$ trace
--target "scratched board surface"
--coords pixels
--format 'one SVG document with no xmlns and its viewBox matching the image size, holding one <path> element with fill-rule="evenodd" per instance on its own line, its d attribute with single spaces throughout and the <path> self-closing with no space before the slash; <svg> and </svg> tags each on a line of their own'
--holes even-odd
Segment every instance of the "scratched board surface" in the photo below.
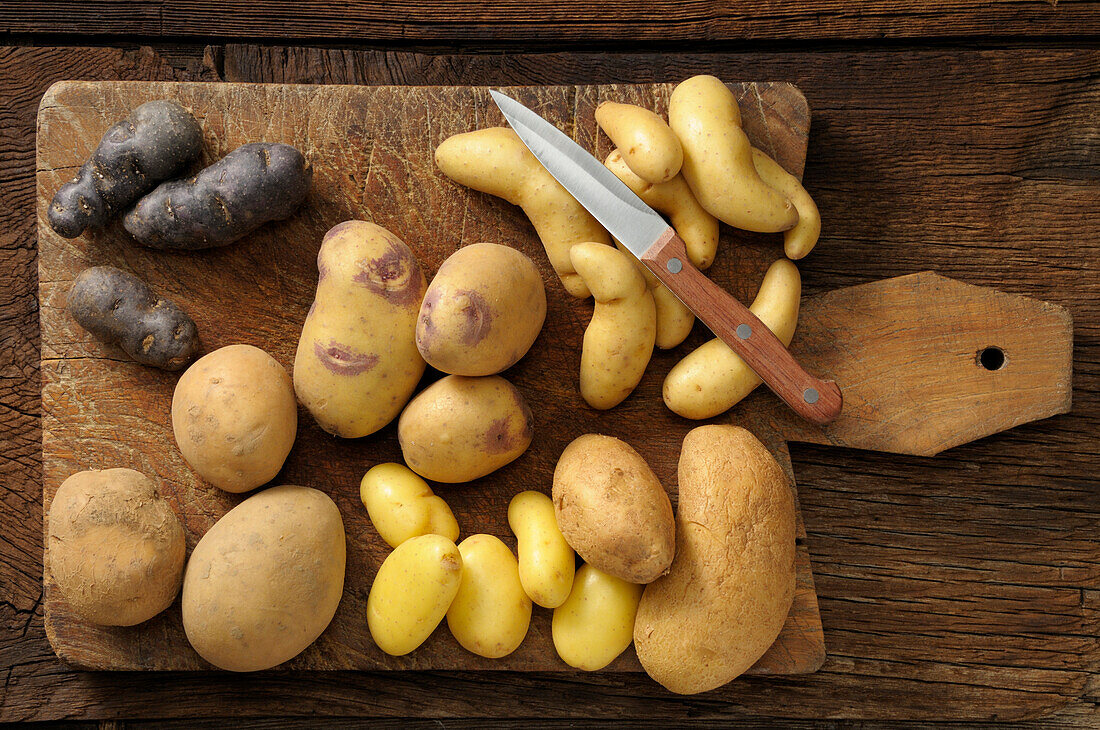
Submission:
<svg viewBox="0 0 1100 730">
<path fill-rule="evenodd" d="M 74 277 L 86 266 L 110 264 L 135 273 L 194 316 L 207 352 L 235 342 L 261 346 L 290 370 L 298 337 L 316 285 L 316 254 L 325 231 L 345 219 L 367 219 L 390 229 L 412 247 L 429 277 L 449 254 L 470 242 L 489 241 L 515 246 L 534 260 L 547 284 L 548 313 L 545 327 L 528 356 L 504 374 L 524 394 L 536 418 L 534 443 L 519 461 L 467 485 L 432 485 L 452 506 L 464 535 L 492 533 L 514 547 L 505 512 L 512 495 L 527 488 L 549 492 L 556 458 L 574 437 L 591 431 L 619 436 L 645 456 L 675 501 L 676 465 L 683 436 L 696 424 L 676 417 L 660 401 L 661 380 L 678 359 L 710 336 L 700 324 L 679 349 L 656 353 L 641 385 L 623 404 L 605 413 L 586 406 L 577 389 L 581 339 L 593 305 L 565 294 L 523 212 L 501 200 L 459 187 L 439 173 L 432 160 L 435 147 L 451 134 L 504 124 L 486 89 L 462 87 L 384 87 L 64 82 L 46 93 L 39 114 L 37 164 L 43 395 L 44 509 L 65 477 L 85 468 L 133 467 L 155 479 L 187 528 L 189 550 L 217 519 L 243 498 L 206 486 L 179 456 L 171 432 L 168 412 L 177 375 L 139 366 L 112 347 L 101 345 L 73 323 L 63 306 Z M 231 247 L 190 254 L 149 250 L 132 242 L 117 223 L 73 240 L 60 239 L 44 222 L 49 199 L 89 155 L 106 129 L 140 103 L 157 98 L 174 98 L 198 116 L 205 134 L 204 166 L 247 141 L 285 142 L 299 147 L 314 165 L 314 182 L 307 204 L 292 219 L 266 227 Z M 297 443 L 276 483 L 298 483 L 322 489 L 337 502 L 345 523 L 348 553 L 344 596 L 332 624 L 316 643 L 285 667 L 299 669 L 469 669 L 568 670 L 551 645 L 549 611 L 535 607 L 530 630 L 519 650 L 500 660 L 485 660 L 461 649 L 443 624 L 421 648 L 406 657 L 389 657 L 376 648 L 367 629 L 364 608 L 373 576 L 389 550 L 371 526 L 358 497 L 359 479 L 375 463 L 401 460 L 394 424 L 362 440 L 339 440 L 322 432 L 305 410 L 300 410 Z M 44 579 L 46 630 L 59 656 L 75 666 L 99 669 L 157 670 L 209 668 L 183 637 L 178 602 L 159 616 L 134 628 L 95 627 L 75 616 L 51 579 L 47 554 Z M 601 100 L 627 101 L 665 113 L 671 84 L 526 87 L 504 90 L 550 120 L 601 159 L 611 150 L 609 140 L 597 131 L 592 112 Z M 750 139 L 798 176 L 803 171 L 809 116 L 803 96 L 789 83 L 734 83 Z M 824 642 L 800 518 L 797 598 L 782 635 L 751 672 L 784 675 L 814 671 L 824 659 Z M 751 299 L 766 267 L 781 254 L 779 238 L 725 230 L 711 276 L 745 302 Z M 606 671 L 640 671 L 632 648 Z M 790 466 L 782 439 L 767 439 L 789 474 Z M 439 376 L 429 370 L 422 385 Z"/>
</svg>

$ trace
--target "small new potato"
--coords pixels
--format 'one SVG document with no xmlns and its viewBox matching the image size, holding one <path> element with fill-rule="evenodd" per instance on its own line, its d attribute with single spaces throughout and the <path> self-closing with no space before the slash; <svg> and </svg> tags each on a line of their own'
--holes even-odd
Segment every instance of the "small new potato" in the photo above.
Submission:
<svg viewBox="0 0 1100 730">
<path fill-rule="evenodd" d="M 324 431 L 345 438 L 358 438 L 378 431 L 394 419 L 409 400 L 426 367 L 415 343 L 416 322 L 426 287 L 424 275 L 413 251 L 391 231 L 366 221 L 344 221 L 326 232 L 317 256 L 318 281 L 315 299 L 305 319 L 294 361 L 293 382 L 298 397 Z"/>
<path fill-rule="evenodd" d="M 736 98 L 726 85 L 713 76 L 699 75 L 680 83 L 672 93 L 669 106 L 669 124 L 682 143 L 684 159 L 681 171 L 696 198 L 703 208 L 720 220 L 736 228 L 759 232 L 779 232 L 795 227 L 799 212 L 788 198 L 764 182 L 754 166 L 750 141 L 741 126 L 741 117 Z"/>
<path fill-rule="evenodd" d="M 683 417 L 693 419 L 711 418 L 728 410 L 754 390 L 762 381 L 750 367 L 721 340 L 716 338 L 704 344 L 686 356 L 670 370 L 663 383 L 663 399 L 668 408 Z M 799 273 L 794 263 L 780 258 L 766 272 L 757 295 L 749 308 L 776 336 L 785 346 L 790 344 L 797 325 L 801 291 Z"/>
<path fill-rule="evenodd" d="M 623 160 L 633 173 L 648 183 L 659 184 L 672 180 L 679 172 L 683 161 L 683 151 L 679 139 L 662 118 L 652 111 L 635 105 L 611 102 L 602 102 L 595 111 L 595 119 L 617 148 L 621 149 Z"/>
<path fill-rule="evenodd" d="M 443 373 L 471 376 L 493 375 L 511 367 L 527 353 L 541 330 L 546 316 L 546 298 L 541 276 L 532 261 L 522 253 L 510 247 L 491 243 L 476 243 L 460 249 L 447 258 L 428 287 L 420 308 L 416 330 L 416 346 L 426 362 Z"/>
<path fill-rule="evenodd" d="M 173 371 L 181 369 L 198 355 L 201 345 L 196 324 L 180 307 L 170 300 L 160 298 L 147 284 L 135 275 L 110 266 L 98 266 L 85 269 L 76 279 L 67 297 L 67 308 L 77 323 L 101 341 L 117 345 L 138 363 Z"/>
<path fill-rule="evenodd" d="M 532 440 L 534 421 L 530 409 L 517 389 L 501 376 L 474 378 L 451 375 L 441 379 L 418 394 L 402 412 L 398 425 L 398 437 L 405 463 L 423 478 L 446 483 L 467 482 L 484 476 L 515 460 L 526 451 Z"/>
<path fill-rule="evenodd" d="M 496 537 L 484 534 L 467 537 L 458 547 L 462 557 L 462 579 L 457 593 L 446 614 L 449 629 L 459 643 L 474 654 L 488 658 L 500 658 L 513 652 L 525 638 L 530 622 L 532 604 L 521 584 L 517 560 L 508 547 Z"/>
<path fill-rule="evenodd" d="M 789 198 L 797 210 L 799 217 L 798 223 L 792 228 L 784 232 L 784 252 L 789 259 L 796 260 L 804 257 L 816 246 L 821 230 L 821 216 L 816 204 L 799 180 L 761 150 L 753 148 L 752 152 L 754 164 L 762 180 L 767 184 Z"/>
<path fill-rule="evenodd" d="M 600 571 L 588 563 L 577 570 L 571 591 L 566 601 L 554 610 L 552 622 L 552 639 L 559 657 L 571 667 L 587 671 L 596 671 L 608 665 L 632 643 L 637 607 L 643 593 L 643 586 L 630 583 Z"/>
<path fill-rule="evenodd" d="M 189 642 L 205 660 L 222 669 L 241 672 L 265 670 L 292 659 L 312 644 L 330 624 L 342 596 L 346 561 L 346 544 L 344 528 L 338 508 L 328 496 L 318 490 L 285 484 L 264 490 L 239 503 L 208 530 L 195 547 L 185 570 L 181 607 L 183 624 Z"/>
<path fill-rule="evenodd" d="M 512 129 L 499 127 L 478 130 L 449 137 L 436 148 L 435 157 L 437 165 L 447 177 L 464 186 L 499 197 L 521 208 L 530 220 L 546 251 L 550 262 L 568 292 L 579 299 L 589 296 L 589 290 L 573 268 L 569 254 L 571 247 L 580 242 L 593 242 L 610 245 L 610 236 L 590 213 L 552 177 L 531 153 Z"/>
<path fill-rule="evenodd" d="M 99 625 L 130 626 L 148 620 L 168 607 L 179 593 L 183 572 L 186 549 L 185 532 L 174 511 L 147 477 L 131 469 L 115 468 L 79 472 L 66 479 L 57 490 L 50 505 L 47 526 L 48 568 L 69 605 L 86 620 Z"/>
<path fill-rule="evenodd" d="M 611 408 L 625 400 L 639 383 L 651 358 L 656 336 L 656 313 L 653 296 L 630 256 L 614 248 L 594 243 L 584 243 L 574 246 L 570 253 L 575 269 L 591 290 L 595 303 L 594 313 L 583 337 L 580 373 L 580 390 L 583 398 L 591 407 L 603 410 Z"/>
<path fill-rule="evenodd" d="M 667 572 L 675 553 L 675 527 L 672 506 L 666 491 L 643 458 L 627 444 L 611 436 L 586 434 L 572 441 L 559 457 L 553 477 L 553 500 L 558 524 L 567 542 L 583 560 L 604 572 L 634 584 L 649 583 Z"/>
<path fill-rule="evenodd" d="M 367 609 L 368 628 L 376 644 L 385 652 L 393 656 L 403 656 L 418 648 L 431 634 L 443 619 L 456 596 L 463 576 L 463 557 L 452 541 L 440 535 L 429 534 L 414 537 L 400 544 L 384 561 L 375 577 L 368 596 Z"/>
<path fill-rule="evenodd" d="M 548 608 L 554 608 L 562 604 L 570 594 L 575 568 L 575 555 L 558 527 L 552 500 L 542 492 L 525 491 L 516 495 L 509 504 L 508 515 L 509 525 L 516 537 L 520 580 L 524 590 L 535 604 Z"/>
<path fill-rule="evenodd" d="M 635 620 L 634 641 L 640 663 L 650 676 L 672 692 L 690 694 L 708 691 L 731 681 L 752 666 L 777 639 L 793 602 L 796 575 L 795 512 L 793 495 L 788 479 L 770 451 L 745 428 L 710 424 L 693 430 L 685 437 L 678 467 L 679 505 L 677 520 L 677 553 L 669 574 L 646 586 Z"/>
<path fill-rule="evenodd" d="M 381 536 L 394 549 L 411 538 L 429 534 L 441 535 L 453 542 L 458 540 L 459 526 L 450 508 L 442 498 L 435 495 L 427 483 L 404 465 L 393 463 L 384 463 L 372 467 L 361 480 L 360 497 L 374 526 Z"/>
<path fill-rule="evenodd" d="M 196 361 L 177 382 L 172 401 L 172 426 L 176 441 L 185 460 L 203 479 L 228 492 L 246 492 L 271 481 L 281 469 L 295 441 L 297 422 L 297 409 L 291 379 L 282 365 L 264 351 L 250 345 L 231 345 L 212 352 Z"/>
</svg>

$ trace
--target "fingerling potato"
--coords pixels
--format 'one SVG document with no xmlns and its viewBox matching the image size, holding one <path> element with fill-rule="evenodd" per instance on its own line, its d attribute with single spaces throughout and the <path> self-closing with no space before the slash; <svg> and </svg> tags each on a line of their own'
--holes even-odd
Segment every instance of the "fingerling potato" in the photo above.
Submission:
<svg viewBox="0 0 1100 730">
<path fill-rule="evenodd" d="M 407 540 L 425 534 L 435 534 L 443 536 L 454 542 L 459 536 L 459 526 L 450 508 L 442 498 L 435 495 L 427 483 L 404 465 L 393 463 L 384 463 L 372 467 L 361 479 L 360 496 L 372 523 L 381 536 L 393 549 Z"/>
</svg>

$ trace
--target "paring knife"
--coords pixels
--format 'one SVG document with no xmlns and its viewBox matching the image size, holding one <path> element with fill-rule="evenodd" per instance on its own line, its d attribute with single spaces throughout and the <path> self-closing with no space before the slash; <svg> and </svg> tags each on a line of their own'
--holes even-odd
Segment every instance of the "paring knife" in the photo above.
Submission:
<svg viewBox="0 0 1100 730">
<path fill-rule="evenodd" d="M 751 311 L 694 267 L 687 256 L 685 245 L 665 220 L 639 198 L 598 160 L 542 117 L 508 96 L 491 90 L 490 94 L 507 121 L 536 158 L 559 183 L 688 307 L 718 337 L 743 359 L 771 390 L 804 419 L 823 425 L 835 420 L 842 408 L 842 393 L 834 381 L 818 379 L 805 371 L 776 337 Z"/>
</svg>

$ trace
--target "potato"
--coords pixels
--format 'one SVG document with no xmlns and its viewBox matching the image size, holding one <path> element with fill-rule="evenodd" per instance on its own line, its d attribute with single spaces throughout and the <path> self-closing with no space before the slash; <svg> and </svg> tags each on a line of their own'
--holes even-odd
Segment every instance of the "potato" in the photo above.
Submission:
<svg viewBox="0 0 1100 730">
<path fill-rule="evenodd" d="M 625 400 L 639 383 L 651 358 L 656 334 L 656 311 L 652 295 L 630 256 L 613 248 L 594 243 L 582 243 L 573 247 L 570 256 L 578 273 L 590 288 L 595 301 L 594 313 L 583 337 L 580 376 L 580 390 L 583 398 L 592 408 L 609 409 Z"/>
<path fill-rule="evenodd" d="M 402 543 L 384 560 L 371 586 L 367 604 L 368 628 L 376 644 L 387 654 L 401 656 L 412 652 L 428 638 L 445 616 L 458 590 L 462 577 L 463 559 L 458 549 L 450 539 L 439 535 L 430 534 L 414 537 Z"/>
<path fill-rule="evenodd" d="M 48 569 L 70 606 L 86 620 L 99 625 L 130 626 L 148 620 L 168 607 L 179 593 L 186 551 L 185 533 L 175 513 L 148 478 L 132 469 L 115 468 L 79 472 L 66 479 L 57 490 L 50 506 L 47 525 Z"/>
<path fill-rule="evenodd" d="M 531 411 L 519 391 L 501 376 L 474 378 L 453 375 L 444 377 L 417 395 L 402 412 L 398 426 L 399 441 L 405 461 L 411 469 L 423 477 L 437 482 L 454 483 L 470 481 L 486 475 L 515 460 L 526 451 L 532 440 L 534 421 Z"/>
<path fill-rule="evenodd" d="M 663 183 L 653 184 L 636 175 L 627 165 L 621 152 L 615 148 L 603 163 L 642 200 L 659 212 L 668 216 L 671 224 L 685 244 L 689 258 L 698 269 L 704 270 L 713 263 L 718 243 L 718 221 L 698 203 L 681 174 Z M 690 333 L 695 320 L 694 314 L 640 261 L 633 259 L 646 280 L 654 298 L 656 314 L 656 347 L 663 349 L 670 349 L 682 343 Z M 616 240 L 616 245 L 623 251 L 621 243 Z"/>
<path fill-rule="evenodd" d="M 139 243 L 157 249 L 198 250 L 230 244 L 271 221 L 283 220 L 293 214 L 306 199 L 312 177 L 312 169 L 300 152 L 289 144 L 253 143 L 241 146 L 193 177 L 164 183 L 142 198 L 124 218 L 125 228 Z"/>
<path fill-rule="evenodd" d="M 325 431 L 346 438 L 357 438 L 376 432 L 395 418 L 410 398 L 426 367 L 415 343 L 416 320 L 427 283 L 414 253 L 389 230 L 365 221 L 346 221 L 326 232 L 318 256 L 319 276 L 316 297 L 305 320 L 294 363 L 294 387 L 298 397 Z"/>
<path fill-rule="evenodd" d="M 795 513 L 793 497 L 787 477 L 768 449 L 746 430 L 735 426 L 709 425 L 693 429 L 685 438 L 679 464 L 679 511 L 677 519 L 677 554 L 669 574 L 647 586 L 639 604 L 633 637 L 639 659 L 648 674 L 672 692 L 690 695 L 719 687 L 743 673 L 763 655 L 779 635 L 792 604 L 795 587 Z"/>
<path fill-rule="evenodd" d="M 569 666 L 587 671 L 596 671 L 608 665 L 632 643 L 636 611 L 644 588 L 600 571 L 589 564 L 584 564 L 576 572 L 571 591 L 566 601 L 554 610 L 552 622 L 552 638 L 557 653 Z"/>
<path fill-rule="evenodd" d="M 99 266 L 86 269 L 78 276 L 68 294 L 67 308 L 77 323 L 101 341 L 118 346 L 137 362 L 171 371 L 181 369 L 199 353 L 201 346 L 195 322 L 172 301 L 159 298 L 145 282 L 133 275 L 111 266 Z"/>
<path fill-rule="evenodd" d="M 346 557 L 345 532 L 339 511 L 332 499 L 316 489 L 286 485 L 266 489 L 244 500 L 215 523 L 194 548 L 183 577 L 182 622 L 189 642 L 205 660 L 222 669 L 241 672 L 268 669 L 294 658 L 314 642 L 331 622 L 342 595 Z"/>
<path fill-rule="evenodd" d="M 60 188 L 53 198 L 46 213 L 52 229 L 64 238 L 76 238 L 87 228 L 102 226 L 160 183 L 181 174 L 200 154 L 202 149 L 202 131 L 198 122 L 188 111 L 173 101 L 157 100 L 144 103 L 132 111 L 129 116 L 107 130 L 90 159 L 82 166 L 74 179 Z"/>
<path fill-rule="evenodd" d="M 448 626 L 453 636 L 468 651 L 487 658 L 499 658 L 510 654 L 522 643 L 529 627 L 532 604 L 521 585 L 516 558 L 505 544 L 493 535 L 479 534 L 466 538 L 458 547 L 462 557 L 462 579 L 457 593 L 446 614 Z"/>
<path fill-rule="evenodd" d="M 511 367 L 527 353 L 541 330 L 546 314 L 546 297 L 540 274 L 530 259 L 515 249 L 492 243 L 476 243 L 458 250 L 444 261 L 428 288 L 421 305 L 416 330 L 416 344 L 425 362 L 444 373 L 470 376 L 492 375 Z"/>
<path fill-rule="evenodd" d="M 716 338 L 702 345 L 686 356 L 670 370 L 663 384 L 663 399 L 668 408 L 684 418 L 705 419 L 718 415 L 728 410 L 754 390 L 762 381 L 750 367 L 721 340 Z M 786 346 L 790 344 L 797 325 L 801 290 L 799 273 L 794 263 L 780 258 L 769 267 L 750 309 L 776 336 Z"/>
<path fill-rule="evenodd" d="M 681 171 L 696 198 L 703 208 L 720 220 L 736 228 L 759 232 L 780 232 L 794 227 L 798 220 L 798 212 L 790 200 L 762 181 L 753 162 L 750 142 L 741 127 L 741 114 L 736 99 L 728 87 L 715 77 L 703 75 L 693 77 L 679 84 L 670 96 L 669 124 L 682 143 L 684 158 Z"/>
<path fill-rule="evenodd" d="M 558 459 L 553 478 L 553 498 L 558 524 L 566 540 L 582 559 L 602 571 L 629 582 L 639 584 L 649 583 L 667 572 L 675 551 L 675 528 L 672 508 L 668 495 L 643 458 L 627 444 L 613 437 L 587 433 L 570 442 Z"/>
<path fill-rule="evenodd" d="M 617 148 L 622 149 L 622 158 L 631 171 L 645 182 L 659 184 L 672 180 L 679 172 L 683 159 L 683 152 L 680 141 L 661 117 L 652 111 L 635 105 L 610 102 L 602 102 L 595 111 L 595 119 Z"/>
<path fill-rule="evenodd" d="M 429 534 L 441 535 L 454 542 L 459 537 L 459 526 L 450 508 L 443 499 L 435 495 L 427 483 L 404 465 L 393 463 L 384 463 L 372 467 L 361 480 L 360 496 L 373 525 L 387 544 L 394 548 L 414 537 Z"/>
<path fill-rule="evenodd" d="M 557 524 L 552 500 L 542 492 L 524 491 L 512 498 L 508 510 L 508 523 L 517 539 L 519 575 L 524 590 L 534 603 L 547 608 L 554 608 L 562 604 L 570 594 L 575 568 L 575 554 L 566 541 Z"/>
<path fill-rule="evenodd" d="M 246 492 L 271 481 L 281 469 L 295 441 L 297 424 L 297 409 L 291 381 L 285 369 L 266 352 L 250 345 L 231 345 L 217 350 L 196 361 L 180 378 L 173 394 L 171 414 L 174 436 L 184 458 L 201 477 L 215 486 L 229 492 Z"/>
<path fill-rule="evenodd" d="M 568 292 L 579 299 L 589 296 L 588 288 L 576 273 L 570 260 L 569 251 L 574 244 L 588 241 L 610 245 L 610 237 L 601 225 L 551 176 L 510 128 L 487 128 L 452 136 L 439 145 L 435 153 L 436 163 L 445 175 L 459 184 L 499 197 L 521 208 L 530 220 L 545 248 L 550 262 Z"/>
<path fill-rule="evenodd" d="M 800 180 L 791 174 L 761 150 L 753 148 L 752 152 L 754 164 L 762 180 L 768 185 L 789 198 L 798 212 L 799 218 L 798 223 L 792 228 L 784 232 L 784 253 L 789 258 L 795 260 L 805 257 L 815 246 L 820 235 L 821 227 L 821 217 L 815 202 L 803 186 Z"/>
</svg>

